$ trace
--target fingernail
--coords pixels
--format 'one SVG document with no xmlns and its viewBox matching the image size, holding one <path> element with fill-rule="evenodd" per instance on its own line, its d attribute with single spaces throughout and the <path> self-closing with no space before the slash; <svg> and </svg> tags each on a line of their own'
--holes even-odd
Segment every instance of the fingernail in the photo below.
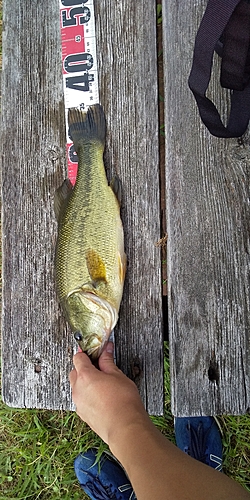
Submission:
<svg viewBox="0 0 250 500">
<path fill-rule="evenodd" d="M 107 345 L 106 350 L 107 353 L 113 354 L 114 350 L 114 346 L 113 342 L 109 342 Z"/>
</svg>

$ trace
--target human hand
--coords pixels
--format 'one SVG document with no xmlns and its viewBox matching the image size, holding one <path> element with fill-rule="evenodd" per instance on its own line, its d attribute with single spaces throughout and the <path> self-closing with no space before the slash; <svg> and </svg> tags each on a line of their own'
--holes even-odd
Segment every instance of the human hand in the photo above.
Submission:
<svg viewBox="0 0 250 500">
<path fill-rule="evenodd" d="M 137 421 L 141 421 L 148 417 L 144 408 L 137 389 L 134 383 L 123 374 L 115 365 L 113 359 L 113 344 L 109 342 L 106 348 L 99 358 L 99 370 L 93 365 L 87 355 L 81 352 L 76 354 L 73 359 L 75 368 L 71 372 L 69 376 L 72 392 L 73 401 L 76 405 L 76 411 L 80 418 L 84 421 L 110 446 L 113 436 L 125 427 Z"/>
</svg>

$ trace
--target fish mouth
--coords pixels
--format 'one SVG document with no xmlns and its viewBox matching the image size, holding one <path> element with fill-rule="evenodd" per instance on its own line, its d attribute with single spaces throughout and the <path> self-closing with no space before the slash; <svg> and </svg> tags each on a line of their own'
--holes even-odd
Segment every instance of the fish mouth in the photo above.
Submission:
<svg viewBox="0 0 250 500">
<path fill-rule="evenodd" d="M 87 354 L 91 359 L 92 360 L 97 360 L 105 349 L 106 346 L 108 342 L 108 339 L 105 339 L 101 341 L 99 346 L 93 347 L 88 348 L 86 352 Z"/>
<path fill-rule="evenodd" d="M 86 341 L 80 331 L 75 331 L 74 333 L 74 337 L 83 352 L 87 353 L 88 356 L 92 358 L 98 358 L 104 349 L 107 342 L 106 337 L 106 333 L 102 336 L 94 334 L 90 336 Z"/>
<path fill-rule="evenodd" d="M 91 360 L 97 360 L 105 349 L 107 344 L 108 344 L 110 335 L 111 332 L 103 332 L 103 335 L 99 335 L 93 334 L 93 335 L 89 340 L 87 345 L 85 349 L 86 354 L 90 357 Z"/>
</svg>

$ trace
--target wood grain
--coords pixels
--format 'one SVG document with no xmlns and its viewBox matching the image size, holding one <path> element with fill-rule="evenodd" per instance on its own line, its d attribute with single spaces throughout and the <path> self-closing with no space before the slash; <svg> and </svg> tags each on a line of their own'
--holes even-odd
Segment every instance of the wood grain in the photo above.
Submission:
<svg viewBox="0 0 250 500">
<path fill-rule="evenodd" d="M 68 379 L 75 344 L 65 324 L 56 299 L 54 281 L 54 253 L 57 228 L 53 210 L 54 192 L 65 176 L 65 141 L 58 0 L 44 0 L 35 2 L 4 0 L 2 100 L 2 141 L 3 255 L 3 285 L 2 344 L 3 398 L 8 405 L 16 407 L 59 408 L 73 409 Z M 128 269 L 119 323 L 116 332 L 117 361 L 120 367 L 136 381 L 146 407 L 151 414 L 161 414 L 163 410 L 163 368 L 160 251 L 154 244 L 161 237 L 159 205 L 157 75 L 155 6 L 149 1 L 109 1 L 96 2 L 96 20 L 100 90 L 101 101 L 107 116 L 108 136 L 105 156 L 109 178 L 115 170 L 122 179 L 123 189 L 122 217 L 124 222 L 126 250 L 128 258 Z M 146 46 L 150 53 L 145 56 Z"/>
<path fill-rule="evenodd" d="M 242 414 L 249 410 L 250 386 L 249 374 L 250 358 L 249 333 L 250 329 L 249 286 L 249 231 L 250 227 L 249 182 L 249 133 L 240 141 L 212 137 L 200 120 L 194 99 L 188 87 L 187 80 L 191 68 L 193 47 L 196 32 L 207 2 L 203 0 L 198 2 L 188 0 L 180 6 L 180 2 L 171 0 L 163 3 L 163 18 L 165 86 L 166 172 L 168 242 L 169 318 L 171 359 L 172 409 L 174 415 Z M 228 111 L 228 96 L 219 87 L 219 64 L 216 63 L 210 92 L 225 118 Z"/>
</svg>

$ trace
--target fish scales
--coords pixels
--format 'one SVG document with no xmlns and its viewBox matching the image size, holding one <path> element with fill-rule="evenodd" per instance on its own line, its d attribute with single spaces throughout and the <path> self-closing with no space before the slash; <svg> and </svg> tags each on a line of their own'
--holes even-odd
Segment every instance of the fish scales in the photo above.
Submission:
<svg viewBox="0 0 250 500">
<path fill-rule="evenodd" d="M 59 283 L 60 298 L 66 295 L 73 289 L 87 281 L 91 281 L 88 270 L 86 260 L 86 252 L 93 247 L 101 257 L 105 264 L 107 274 L 111 273 L 111 280 L 113 276 L 113 270 L 115 263 L 117 250 L 116 239 L 117 228 L 114 220 L 115 212 L 119 213 L 116 206 L 117 204 L 113 192 L 109 186 L 106 179 L 106 175 L 98 175 L 95 169 L 87 172 L 87 169 L 83 169 L 80 168 L 79 175 L 75 187 L 70 196 L 61 224 L 61 237 L 64 243 L 60 247 L 60 252 L 58 256 L 59 262 L 63 263 L 65 267 L 61 270 L 61 287 Z M 96 164 L 97 160 L 94 156 L 88 158 L 88 153 L 85 157 L 85 149 L 89 152 L 89 147 L 88 145 L 79 156 L 79 165 L 85 160 L 86 164 Z M 108 228 L 110 234 L 106 234 Z"/>
<path fill-rule="evenodd" d="M 120 209 L 118 201 L 112 189 L 108 184 L 103 161 L 104 140 L 100 139 L 98 127 L 102 130 L 105 125 L 103 112 L 100 105 L 94 105 L 85 113 L 75 110 L 69 116 L 70 131 L 72 135 L 79 162 L 76 183 L 74 188 L 69 188 L 67 198 L 61 206 L 59 217 L 59 225 L 56 255 L 56 276 L 58 295 L 66 317 L 81 347 L 94 357 L 99 356 L 117 320 L 123 289 L 126 265 L 126 256 L 124 252 L 123 231 L 120 215 Z"/>
</svg>

